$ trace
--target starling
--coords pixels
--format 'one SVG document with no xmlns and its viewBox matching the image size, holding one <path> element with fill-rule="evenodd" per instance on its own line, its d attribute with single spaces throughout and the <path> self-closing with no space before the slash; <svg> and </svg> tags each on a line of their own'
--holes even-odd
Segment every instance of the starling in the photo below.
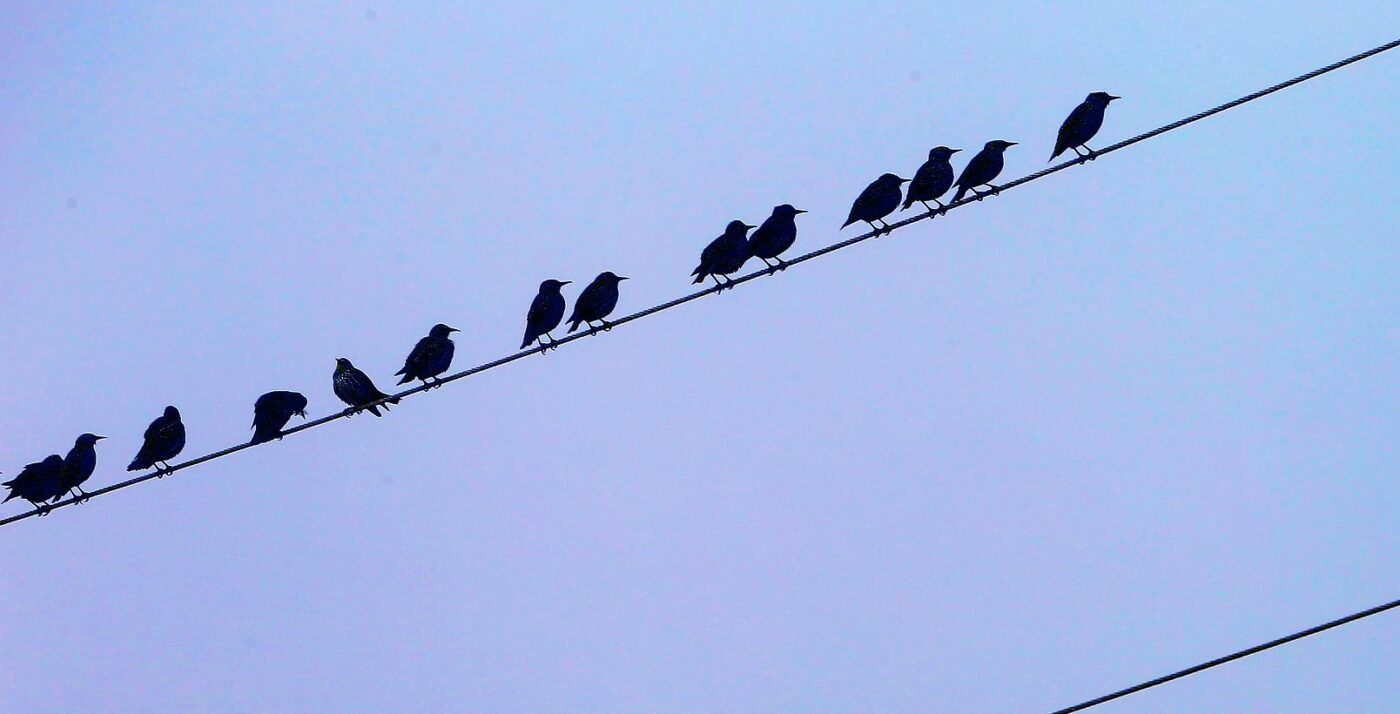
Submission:
<svg viewBox="0 0 1400 714">
<path fill-rule="evenodd" d="M 48 507 L 43 503 L 62 494 L 59 484 L 60 473 L 63 463 L 62 457 L 53 453 L 42 461 L 26 465 L 17 477 L 0 485 L 9 487 L 10 492 L 5 501 L 18 497 L 28 501 L 41 511 L 41 515 L 48 513 Z"/>
<path fill-rule="evenodd" d="M 582 290 L 576 301 L 569 320 L 571 324 L 569 332 L 575 332 L 584 321 L 594 330 L 598 329 L 591 324 L 595 321 L 601 322 L 601 329 L 608 330 L 612 327 L 604 318 L 615 309 L 619 296 L 618 286 L 620 282 L 629 278 L 618 276 L 608 270 L 597 276 L 591 283 Z"/>
<path fill-rule="evenodd" d="M 986 185 L 991 187 L 990 194 L 997 195 L 1000 188 L 989 183 L 996 178 L 1004 167 L 1003 153 L 1009 147 L 1017 143 L 1000 140 L 993 140 L 986 143 L 983 149 L 970 160 L 957 180 L 958 189 L 951 202 L 955 203 L 962 199 L 966 192 L 971 191 L 979 201 L 985 194 L 976 191 L 977 186 Z"/>
<path fill-rule="evenodd" d="M 181 421 L 180 412 L 173 406 L 167 406 L 162 416 L 154 420 L 145 431 L 143 443 L 137 454 L 127 468 L 128 472 L 150 468 L 158 463 L 166 470 L 171 469 L 167 461 L 180 453 L 184 446 L 186 437 L 185 428 Z"/>
<path fill-rule="evenodd" d="M 692 283 L 701 284 L 707 276 L 713 278 L 721 291 L 733 282 L 726 277 L 723 283 L 719 280 L 721 275 L 726 276 L 740 270 L 750 255 L 747 234 L 754 226 L 746 224 L 737 219 L 729 223 L 722 235 L 710 242 L 702 252 L 700 263 L 691 274 L 695 279 Z"/>
<path fill-rule="evenodd" d="M 366 408 L 377 417 L 382 416 L 378 410 L 376 402 L 387 400 L 382 406 L 388 411 L 388 403 L 397 404 L 399 399 L 382 393 L 364 372 L 354 367 L 348 359 L 338 357 L 333 375 L 333 390 L 337 397 L 350 406 L 352 414 Z"/>
<path fill-rule="evenodd" d="M 748 242 L 749 252 L 762 260 L 768 267 L 770 276 L 774 271 L 785 269 L 787 263 L 778 256 L 792 246 L 796 240 L 797 232 L 795 216 L 807 212 L 788 204 L 782 204 L 774 208 L 771 215 L 751 234 Z M 776 260 L 776 265 L 769 263 L 770 258 Z"/>
<path fill-rule="evenodd" d="M 428 386 L 428 379 L 436 377 L 449 369 L 455 350 L 455 345 L 449 337 L 451 333 L 459 330 L 440 323 L 431 328 L 429 335 L 419 341 L 406 359 L 404 366 L 396 375 L 402 375 L 399 385 L 418 379 Z"/>
<path fill-rule="evenodd" d="M 1112 101 L 1121 98 L 1104 92 L 1095 92 L 1088 95 L 1085 100 L 1074 109 L 1059 129 L 1055 149 L 1049 161 L 1052 161 L 1067 149 L 1073 149 L 1081 161 L 1095 159 L 1097 154 L 1085 144 L 1101 129 L 1107 105 Z M 1089 153 L 1080 155 L 1078 147 L 1082 147 Z"/>
<path fill-rule="evenodd" d="M 58 480 L 59 492 L 55 500 L 67 495 L 75 488 L 78 492 L 78 504 L 86 501 L 89 495 L 80 488 L 81 484 L 87 481 L 94 472 L 97 458 L 95 451 L 96 442 L 107 437 L 84 433 L 77 438 L 74 445 L 62 462 Z"/>
<path fill-rule="evenodd" d="M 888 233 L 891 229 L 882 219 L 892 213 L 899 207 L 901 199 L 901 186 L 910 180 L 886 172 L 873 182 L 858 196 L 851 209 L 847 221 L 841 226 L 844 228 L 859 220 L 869 223 L 873 229 Z M 875 226 L 875 221 L 880 221 L 880 226 Z"/>
<path fill-rule="evenodd" d="M 249 443 L 258 444 L 282 437 L 281 431 L 294 415 L 305 417 L 305 411 L 308 401 L 302 394 L 290 391 L 273 391 L 260 396 L 255 403 L 252 427 L 255 433 Z"/>
<path fill-rule="evenodd" d="M 926 203 L 931 200 L 939 204 L 939 214 L 947 209 L 938 199 L 950 189 L 954 180 L 954 174 L 950 161 L 951 155 L 962 150 L 939 146 L 929 151 L 927 161 L 918 169 L 907 190 L 902 210 L 907 210 L 916 200 L 932 213 L 935 210 Z"/>
<path fill-rule="evenodd" d="M 524 349 L 539 339 L 541 346 L 548 348 L 543 338 L 548 337 L 551 345 L 554 341 L 551 332 L 561 324 L 565 309 L 565 300 L 561 293 L 561 288 L 571 282 L 552 279 L 546 279 L 540 285 L 538 293 L 533 300 L 527 314 L 527 325 L 520 349 Z"/>
</svg>

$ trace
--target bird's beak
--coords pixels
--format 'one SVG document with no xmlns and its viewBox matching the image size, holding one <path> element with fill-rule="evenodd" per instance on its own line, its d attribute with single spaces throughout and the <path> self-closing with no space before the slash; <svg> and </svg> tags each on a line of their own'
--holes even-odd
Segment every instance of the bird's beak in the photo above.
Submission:
<svg viewBox="0 0 1400 714">
<path fill-rule="evenodd" d="M 952 148 L 954 149 L 950 149 L 950 153 L 956 153 L 962 151 L 962 149 L 958 148 Z"/>
<path fill-rule="evenodd" d="M 561 286 L 563 285 L 567 285 L 572 283 L 572 281 L 561 281 Z"/>
<path fill-rule="evenodd" d="M 461 331 L 457 328 L 448 327 L 448 331 L 450 332 L 454 332 Z"/>
<path fill-rule="evenodd" d="M 1007 146 L 1009 147 L 1011 146 L 1018 145 L 1018 142 L 1007 142 Z"/>
<path fill-rule="evenodd" d="M 95 440 L 100 440 L 105 439 L 108 437 L 102 436 L 94 436 Z"/>
<path fill-rule="evenodd" d="M 904 178 L 898 178 L 899 183 L 902 184 L 910 181 L 912 179 Z"/>
<path fill-rule="evenodd" d="M 806 213 L 809 211 L 802 209 L 794 209 L 795 214 L 801 214 Z"/>
<path fill-rule="evenodd" d="M 628 280 L 630 278 L 626 277 L 619 276 L 617 279 L 620 281 Z"/>
<path fill-rule="evenodd" d="M 746 224 L 744 227 L 747 229 L 751 229 L 749 230 L 756 228 L 756 226 L 754 225 L 750 225 Z"/>
<path fill-rule="evenodd" d="M 1111 101 L 1116 100 L 1122 98 L 1120 96 L 1108 95 L 1108 100 Z"/>
</svg>

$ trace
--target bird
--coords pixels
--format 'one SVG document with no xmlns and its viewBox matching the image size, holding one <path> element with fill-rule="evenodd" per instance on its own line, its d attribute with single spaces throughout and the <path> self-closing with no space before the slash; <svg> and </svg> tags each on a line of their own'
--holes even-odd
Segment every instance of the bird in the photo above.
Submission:
<svg viewBox="0 0 1400 714">
<path fill-rule="evenodd" d="M 770 275 L 777 270 L 784 270 L 787 264 L 778 256 L 793 245 L 798 235 L 794 217 L 807 211 L 795 208 L 789 204 L 781 204 L 773 208 L 772 213 L 749 237 L 748 244 L 750 253 L 764 261 Z M 777 265 L 769 263 L 770 259 L 777 260 Z"/>
<path fill-rule="evenodd" d="M 755 227 L 738 220 L 732 220 L 726 227 L 723 233 L 708 244 L 702 252 L 699 265 L 695 268 L 691 275 L 695 277 L 693 283 L 698 284 L 703 282 L 707 276 L 713 278 L 720 291 L 733 284 L 727 276 L 738 271 L 750 256 L 747 233 Z M 720 275 L 726 276 L 725 282 L 720 281 Z"/>
<path fill-rule="evenodd" d="M 56 500 L 76 489 L 78 492 L 77 503 L 85 502 L 89 496 L 81 488 L 81 484 L 87 481 L 94 472 L 97 459 L 95 449 L 96 442 L 107 437 L 85 433 L 76 438 L 74 445 L 62 462 L 58 480 L 59 494 L 55 496 Z"/>
<path fill-rule="evenodd" d="M 254 406 L 254 416 L 251 428 L 255 431 L 249 444 L 258 444 L 282 437 L 281 431 L 294 415 L 305 417 L 305 411 L 308 401 L 304 395 L 291 391 L 273 391 L 264 394 L 257 399 Z"/>
<path fill-rule="evenodd" d="M 28 501 L 40 511 L 40 515 L 46 515 L 50 509 L 43 504 L 63 492 L 59 489 L 59 477 L 63 462 L 63 458 L 57 454 L 52 454 L 41 461 L 26 465 L 15 478 L 0 485 L 9 487 L 10 491 L 4 502 L 17 497 Z"/>
<path fill-rule="evenodd" d="M 1103 92 L 1093 92 L 1071 112 L 1060 127 L 1054 151 L 1048 161 L 1052 161 L 1067 149 L 1073 149 L 1081 161 L 1096 159 L 1096 153 L 1085 144 L 1093 138 L 1102 126 L 1106 108 L 1110 102 L 1122 98 Z M 1088 154 L 1079 154 L 1079 146 L 1087 150 Z"/>
<path fill-rule="evenodd" d="M 615 309 L 619 296 L 618 283 L 629 278 L 616 275 L 610 271 L 603 271 L 590 284 L 583 289 L 576 300 L 569 321 L 571 325 L 568 333 L 575 332 L 584 321 L 596 332 L 598 328 L 593 326 L 593 321 L 599 321 L 604 331 L 611 330 L 611 325 L 604 319 Z"/>
<path fill-rule="evenodd" d="M 336 396 L 350 407 L 349 412 L 353 414 L 363 409 L 367 409 L 377 417 L 382 416 L 378 410 L 376 402 L 387 400 L 383 406 L 387 412 L 389 403 L 395 404 L 399 403 L 399 398 L 390 396 L 381 392 L 364 372 L 358 369 L 346 358 L 337 358 L 333 378 L 333 390 Z"/>
<path fill-rule="evenodd" d="M 885 173 L 869 185 L 857 198 L 852 206 L 846 222 L 842 225 L 842 229 L 859 220 L 869 223 L 872 228 L 887 234 L 891 229 L 882 219 L 892 213 L 899 207 L 901 199 L 901 186 L 909 180 L 890 173 Z M 880 221 L 882 226 L 876 226 L 874 221 Z"/>
<path fill-rule="evenodd" d="M 565 309 L 565 300 L 561 293 L 562 287 L 572 282 L 553 279 L 546 279 L 540 284 L 538 293 L 531 303 L 527 316 L 527 323 L 520 349 L 524 349 L 538 340 L 542 347 L 542 352 L 547 351 L 554 340 L 551 332 L 561 324 Z M 549 345 L 543 341 L 544 336 L 550 339 Z"/>
<path fill-rule="evenodd" d="M 941 146 L 930 149 L 927 161 L 917 170 L 907 190 L 905 200 L 901 210 L 907 210 L 916 200 L 932 213 L 934 211 L 926 202 L 932 200 L 939 205 L 939 213 L 946 211 L 946 207 L 938 199 L 950 189 L 954 180 L 954 172 L 950 162 L 951 155 L 962 150 Z"/>
<path fill-rule="evenodd" d="M 983 185 L 991 186 L 990 194 L 997 195 L 1000 188 L 989 183 L 996 178 L 1004 167 L 1004 151 L 1017 143 L 1000 140 L 993 140 L 986 143 L 983 149 L 969 161 L 956 183 L 958 189 L 952 200 L 953 204 L 960 201 L 967 191 L 971 191 L 979 201 L 985 195 L 977 191 L 975 187 Z"/>
<path fill-rule="evenodd" d="M 431 328 L 428 336 L 420 339 L 406 359 L 403 368 L 394 374 L 403 376 L 397 383 L 401 385 L 416 379 L 422 380 L 425 386 L 429 386 L 428 379 L 437 377 L 449 368 L 455 351 L 455 346 L 449 336 L 458 329 L 440 323 Z"/>
<path fill-rule="evenodd" d="M 171 469 L 167 461 L 179 454 L 185 445 L 186 435 L 179 411 L 173 406 L 167 406 L 162 416 L 152 421 L 143 435 L 143 443 L 137 454 L 127 468 L 128 471 L 144 470 L 159 463 L 165 471 Z M 162 469 L 157 469 L 158 473 L 163 477 Z"/>
</svg>

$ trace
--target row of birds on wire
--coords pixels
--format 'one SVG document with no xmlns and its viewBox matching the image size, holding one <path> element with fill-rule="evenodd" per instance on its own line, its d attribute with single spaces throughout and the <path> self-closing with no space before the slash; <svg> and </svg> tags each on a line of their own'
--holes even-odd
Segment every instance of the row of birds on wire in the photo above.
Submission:
<svg viewBox="0 0 1400 714">
<path fill-rule="evenodd" d="M 940 215 L 948 209 L 940 199 L 956 185 L 951 203 L 958 203 L 969 191 L 979 200 L 1000 190 L 993 182 L 1004 169 L 1004 152 L 1017 142 L 992 139 L 967 164 L 956 179 L 950 158 L 961 149 L 936 146 L 910 180 L 887 172 L 866 187 L 856 199 L 842 228 L 863 221 L 879 234 L 892 230 L 884 219 L 897 210 L 908 210 L 917 201 L 932 215 Z M 752 257 L 764 261 L 770 275 L 787 267 L 781 256 L 797 239 L 796 217 L 806 211 L 782 203 L 757 227 L 735 220 L 701 252 L 700 263 L 691 274 L 697 284 L 713 278 L 720 292 L 732 284 L 730 277 Z M 45 516 L 49 505 L 73 494 L 79 504 L 91 496 L 81 488 L 97 468 L 96 443 L 105 436 L 83 433 L 65 457 L 54 454 L 24 467 L 16 477 L 0 485 L 10 488 L 6 500 L 24 498 Z M 171 469 L 169 461 L 182 452 L 187 438 L 179 409 L 170 405 L 144 431 L 142 444 L 127 471 L 155 470 L 159 477 Z M 450 367 L 456 347 L 449 336 L 458 329 L 438 323 L 416 344 L 397 373 L 400 385 L 417 380 L 430 389 Z M 1119 97 L 1095 91 L 1073 110 L 1059 130 L 1051 160 L 1072 149 L 1083 163 L 1096 155 L 1087 145 L 1101 127 L 1107 105 Z M 552 333 L 563 323 L 566 303 L 561 289 L 571 281 L 544 279 L 528 310 L 521 350 L 535 344 L 543 354 L 555 343 Z M 627 278 L 605 270 L 580 292 L 569 319 L 571 334 L 587 323 L 591 334 L 611 328 L 606 319 L 619 303 L 619 284 Z M 378 417 L 399 399 L 380 390 L 368 375 L 344 358 L 338 358 L 332 377 L 333 393 L 354 413 L 366 410 Z M 252 445 L 278 439 L 293 416 L 306 417 L 307 397 L 294 391 L 273 391 L 260 396 L 254 404 Z"/>
</svg>

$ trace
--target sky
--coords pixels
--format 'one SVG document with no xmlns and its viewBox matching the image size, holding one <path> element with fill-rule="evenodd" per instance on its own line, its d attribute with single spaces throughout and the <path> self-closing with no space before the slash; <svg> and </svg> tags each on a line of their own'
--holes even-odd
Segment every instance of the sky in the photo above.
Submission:
<svg viewBox="0 0 1400 714">
<path fill-rule="evenodd" d="M 1400 203 L 1400 53 L 1392 52 L 935 220 L 405 402 L 381 420 L 362 415 L 0 530 L 0 700 L 7 711 L 1048 712 L 1400 596 Z M 1091 90 L 1119 95 L 1094 146 L 1103 146 L 1396 38 L 1400 6 L 1392 2 L 965 4 L 847 3 L 617 7 L 520 3 L 89 3 L 13 0 L 0 6 L 0 299 L 0 470 L 9 476 L 89 431 L 105 435 L 91 487 L 120 480 L 147 424 L 171 403 L 185 415 L 189 457 L 247 440 L 254 398 L 274 388 L 305 392 L 313 418 L 340 410 L 329 386 L 335 357 L 348 357 L 386 388 L 410 348 L 437 321 L 455 326 L 458 369 L 511 353 L 540 280 L 571 279 L 566 298 L 603 269 L 625 275 L 619 315 L 684 294 L 700 249 L 735 217 L 756 224 L 779 202 L 806 209 L 794 254 L 835 242 L 852 198 L 883 171 L 911 175 L 933 145 L 961 146 L 957 167 L 988 139 L 1010 139 L 1006 178 L 1044 168 L 1060 121 Z M 1392 612 L 1104 706 L 1102 712 L 1377 712 L 1400 700 L 1400 617 Z"/>
</svg>

